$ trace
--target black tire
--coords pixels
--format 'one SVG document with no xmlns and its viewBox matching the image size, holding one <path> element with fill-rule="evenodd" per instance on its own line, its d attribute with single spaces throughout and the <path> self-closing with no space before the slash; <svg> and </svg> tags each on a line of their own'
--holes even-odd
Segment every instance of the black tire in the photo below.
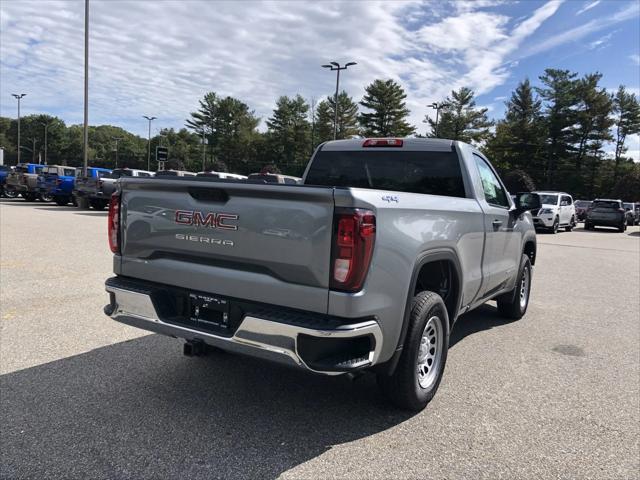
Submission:
<svg viewBox="0 0 640 480">
<path fill-rule="evenodd" d="M 559 219 L 557 216 L 554 221 L 553 225 L 551 228 L 551 232 L 552 234 L 556 234 L 558 232 L 559 224 Z"/>
<path fill-rule="evenodd" d="M 107 205 L 107 202 L 104 200 L 97 199 L 93 199 L 89 201 L 91 207 L 94 209 L 99 211 L 104 209 Z"/>
<path fill-rule="evenodd" d="M 32 202 L 36 201 L 37 197 L 37 194 L 29 192 L 26 192 L 22 194 L 24 199 L 28 202 Z"/>
<path fill-rule="evenodd" d="M 517 320 L 523 317 L 527 310 L 530 297 L 530 291 L 532 276 L 532 271 L 530 259 L 528 255 L 522 254 L 518 275 L 514 289 L 512 291 L 502 295 L 496 299 L 499 313 L 506 318 Z M 523 291 L 524 293 L 524 302 L 523 299 Z"/>
<path fill-rule="evenodd" d="M 3 193 L 5 197 L 10 198 L 17 198 L 19 194 L 17 190 L 13 188 L 11 188 L 5 187 Z"/>
<path fill-rule="evenodd" d="M 51 194 L 42 193 L 38 195 L 41 201 L 47 203 L 52 201 L 53 200 L 53 196 L 49 195 Z"/>
<path fill-rule="evenodd" d="M 56 196 L 54 199 L 56 204 L 59 206 L 66 206 L 69 202 L 69 198 L 65 196 Z"/>
<path fill-rule="evenodd" d="M 568 226 L 565 227 L 565 231 L 567 232 L 571 232 L 576 225 L 575 217 L 572 217 Z"/>
<path fill-rule="evenodd" d="M 449 320 L 445 304 L 440 295 L 430 291 L 424 291 L 419 293 L 413 298 L 407 334 L 401 355 L 393 375 L 378 374 L 377 379 L 379 387 L 387 398 L 395 405 L 400 408 L 413 411 L 419 411 L 425 408 L 436 392 L 442 378 L 447 357 L 449 338 Z M 422 342 L 423 335 L 429 331 L 426 327 L 433 328 L 437 333 L 437 328 L 441 328 L 439 340 L 433 344 L 441 346 L 439 356 L 431 365 L 435 365 L 436 371 L 425 374 L 426 379 L 431 379 L 425 387 L 421 386 L 418 371 L 419 364 L 418 359 L 420 354 L 426 353 L 420 346 L 432 344 Z M 437 349 L 433 349 L 435 355 L 438 355 Z"/>
</svg>

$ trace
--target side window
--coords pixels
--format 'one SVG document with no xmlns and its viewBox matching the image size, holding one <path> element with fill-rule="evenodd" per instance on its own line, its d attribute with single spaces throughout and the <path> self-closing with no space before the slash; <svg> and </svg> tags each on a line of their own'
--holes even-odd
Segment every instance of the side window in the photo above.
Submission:
<svg viewBox="0 0 640 480">
<path fill-rule="evenodd" d="M 140 177 L 149 177 L 152 176 L 148 173 L 143 172 L 139 172 L 137 176 Z"/>
<path fill-rule="evenodd" d="M 564 205 L 569 206 L 572 204 L 572 200 L 570 196 L 563 195 L 561 201 L 563 206 Z"/>
<path fill-rule="evenodd" d="M 509 203 L 506 194 L 497 177 L 484 159 L 475 154 L 474 155 L 474 159 L 480 175 L 483 190 L 486 202 L 491 205 L 509 208 Z"/>
<path fill-rule="evenodd" d="M 64 175 L 67 176 L 75 176 L 76 172 L 76 170 L 74 169 L 64 169 Z"/>
</svg>

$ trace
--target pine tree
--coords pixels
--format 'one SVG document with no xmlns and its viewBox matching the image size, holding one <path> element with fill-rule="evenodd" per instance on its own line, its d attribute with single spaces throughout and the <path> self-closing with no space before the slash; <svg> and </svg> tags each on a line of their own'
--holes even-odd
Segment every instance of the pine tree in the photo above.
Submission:
<svg viewBox="0 0 640 480">
<path fill-rule="evenodd" d="M 366 93 L 359 105 L 371 111 L 359 113 L 359 121 L 363 135 L 376 137 L 405 136 L 414 133 L 415 128 L 406 121 L 410 112 L 406 107 L 406 94 L 401 86 L 392 80 L 377 80 L 366 87 Z"/>
<path fill-rule="evenodd" d="M 613 102 L 613 106 L 615 118 L 615 155 L 614 182 L 618 180 L 621 159 L 627 150 L 625 143 L 628 136 L 640 133 L 640 105 L 634 93 L 627 92 L 626 88 L 621 85 L 616 93 Z"/>
<path fill-rule="evenodd" d="M 346 91 L 342 91 L 338 96 L 338 104 L 337 139 L 344 139 L 358 134 L 358 107 L 351 97 L 349 97 Z M 335 100 L 332 95 L 318 104 L 316 114 L 317 144 L 330 140 L 334 139 Z"/>
<path fill-rule="evenodd" d="M 495 135 L 489 141 L 486 148 L 491 159 L 504 170 L 521 169 L 528 173 L 536 181 L 540 183 L 543 164 L 542 153 L 544 145 L 544 131 L 541 114 L 541 101 L 534 97 L 533 90 L 528 79 L 524 79 L 517 87 L 507 102 L 505 102 L 506 108 L 505 119 L 497 123 Z"/>
<path fill-rule="evenodd" d="M 470 143 L 479 143 L 489 138 L 490 132 L 490 128 L 494 123 L 487 118 L 487 108 L 477 109 L 474 97 L 474 92 L 468 88 L 463 87 L 456 91 L 452 91 L 451 96 L 446 98 L 439 116 L 438 129 L 438 137 L 454 140 L 458 140 Z M 432 131 L 432 136 L 435 136 L 435 121 L 429 118 L 426 119 L 430 126 Z"/>
<path fill-rule="evenodd" d="M 546 157 L 544 168 L 544 179 L 545 187 L 549 187 L 554 184 L 556 172 L 560 163 L 565 163 L 564 160 L 569 158 L 573 148 L 571 142 L 571 134 L 570 127 L 575 123 L 575 107 L 577 103 L 576 89 L 577 85 L 576 74 L 567 70 L 547 69 L 540 79 L 544 86 L 536 89 L 546 105 L 544 113 L 546 136 L 545 142 L 547 146 Z"/>
<path fill-rule="evenodd" d="M 266 122 L 268 128 L 267 137 L 268 152 L 265 159 L 265 163 L 272 163 L 277 166 L 283 171 L 290 174 L 301 174 L 308 160 L 311 126 L 307 116 L 309 106 L 301 95 L 297 95 L 293 98 L 283 96 L 279 98 L 272 116 Z"/>
</svg>

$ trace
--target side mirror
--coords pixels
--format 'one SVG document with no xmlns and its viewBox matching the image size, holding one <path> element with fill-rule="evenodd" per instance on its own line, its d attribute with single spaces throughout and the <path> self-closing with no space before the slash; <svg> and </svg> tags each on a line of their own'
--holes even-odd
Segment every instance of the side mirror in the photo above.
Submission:
<svg viewBox="0 0 640 480">
<path fill-rule="evenodd" d="M 541 203 L 539 195 L 535 193 L 525 192 L 520 192 L 515 195 L 515 213 L 519 215 L 526 211 L 535 210 L 541 208 Z"/>
</svg>

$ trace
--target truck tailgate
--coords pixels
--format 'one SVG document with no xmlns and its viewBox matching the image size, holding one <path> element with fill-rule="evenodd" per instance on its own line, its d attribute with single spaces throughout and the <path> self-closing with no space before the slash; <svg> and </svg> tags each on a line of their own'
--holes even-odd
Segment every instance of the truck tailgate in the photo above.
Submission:
<svg viewBox="0 0 640 480">
<path fill-rule="evenodd" d="M 235 296 L 254 301 L 322 312 L 326 312 L 329 277 L 334 200 L 332 188 L 299 186 L 250 184 L 230 182 L 203 181 L 177 177 L 168 179 L 121 179 L 122 199 L 122 254 L 119 274 L 219 295 Z"/>
</svg>

